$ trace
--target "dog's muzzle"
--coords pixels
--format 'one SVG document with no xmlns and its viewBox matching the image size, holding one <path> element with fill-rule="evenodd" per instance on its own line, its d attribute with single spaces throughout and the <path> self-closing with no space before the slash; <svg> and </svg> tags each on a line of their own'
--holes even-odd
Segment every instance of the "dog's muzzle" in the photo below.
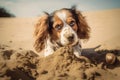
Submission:
<svg viewBox="0 0 120 80">
<path fill-rule="evenodd" d="M 78 40 L 77 34 L 70 26 L 66 25 L 62 30 L 61 32 L 61 36 L 60 41 L 62 45 L 70 45 L 74 43 Z"/>
<path fill-rule="evenodd" d="M 74 42 L 74 34 L 69 34 L 71 35 L 66 36 L 67 40 L 71 43 Z"/>
</svg>

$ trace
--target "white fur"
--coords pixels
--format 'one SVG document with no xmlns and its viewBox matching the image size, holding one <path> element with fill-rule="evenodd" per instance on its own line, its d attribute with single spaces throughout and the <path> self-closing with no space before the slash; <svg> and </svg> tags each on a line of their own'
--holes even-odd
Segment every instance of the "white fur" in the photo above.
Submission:
<svg viewBox="0 0 120 80">
<path fill-rule="evenodd" d="M 53 48 L 53 44 L 51 42 L 49 37 L 46 42 L 45 47 L 44 55 L 45 57 L 51 54 L 53 54 L 54 50 Z"/>
<path fill-rule="evenodd" d="M 60 11 L 59 13 L 58 11 L 56 15 L 64 22 L 65 21 L 67 16 L 65 12 L 64 11 Z"/>
<path fill-rule="evenodd" d="M 48 34 L 48 38 L 45 45 L 44 55 L 45 57 L 50 55 L 54 53 L 54 51 L 58 49 L 60 46 L 56 43 L 58 42 L 51 42 L 51 40 L 49 39 L 51 39 L 49 35 Z"/>
</svg>

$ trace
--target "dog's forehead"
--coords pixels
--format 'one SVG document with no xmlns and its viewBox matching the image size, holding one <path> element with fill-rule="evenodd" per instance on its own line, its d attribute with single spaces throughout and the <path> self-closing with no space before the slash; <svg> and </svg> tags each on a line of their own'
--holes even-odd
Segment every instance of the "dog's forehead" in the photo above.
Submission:
<svg viewBox="0 0 120 80">
<path fill-rule="evenodd" d="M 54 16 L 58 18 L 63 21 L 66 21 L 67 18 L 72 16 L 72 13 L 68 10 L 58 10 L 55 14 Z"/>
</svg>

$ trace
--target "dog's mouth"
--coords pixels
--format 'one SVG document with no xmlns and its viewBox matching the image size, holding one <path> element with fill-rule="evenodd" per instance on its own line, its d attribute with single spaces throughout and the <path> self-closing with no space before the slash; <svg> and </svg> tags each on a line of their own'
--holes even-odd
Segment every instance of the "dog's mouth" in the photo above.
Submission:
<svg viewBox="0 0 120 80">
<path fill-rule="evenodd" d="M 70 46 L 74 46 L 78 44 L 79 42 L 79 40 L 70 40 L 72 41 L 68 41 L 70 42 L 64 45 L 59 42 L 57 42 L 58 45 L 62 47 L 63 46 L 68 46 L 66 45 Z"/>
<path fill-rule="evenodd" d="M 68 44 L 68 45 L 73 46 L 77 45 L 79 42 L 78 40 L 75 41 L 74 39 L 73 41 Z"/>
<path fill-rule="evenodd" d="M 79 42 L 79 40 L 72 40 L 68 41 L 70 43 L 68 43 L 64 45 L 62 45 L 61 43 L 57 43 L 61 46 L 68 46 L 66 45 L 70 46 L 74 46 L 78 44 Z"/>
<path fill-rule="evenodd" d="M 67 37 L 65 38 L 68 40 L 68 44 L 73 44 L 75 41 L 75 37 L 73 33 L 72 35 L 70 35 Z"/>
</svg>

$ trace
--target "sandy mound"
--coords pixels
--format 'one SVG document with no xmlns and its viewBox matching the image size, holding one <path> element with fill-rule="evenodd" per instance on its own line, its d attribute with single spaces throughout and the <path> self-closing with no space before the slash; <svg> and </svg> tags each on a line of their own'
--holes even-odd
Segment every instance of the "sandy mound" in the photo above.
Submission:
<svg viewBox="0 0 120 80">
<path fill-rule="evenodd" d="M 120 65 L 119 58 L 120 60 L 119 54 L 120 56 L 120 51 L 118 50 L 110 50 L 96 51 L 95 53 L 94 49 L 84 49 L 82 54 L 85 54 L 79 58 L 78 59 L 75 55 L 74 57 L 73 51 L 71 47 L 63 47 L 57 50 L 54 54 L 49 56 L 45 58 L 41 58 L 32 51 L 30 50 L 24 50 L 21 48 L 17 50 L 10 49 L 10 47 L 5 45 L 1 45 L 0 48 L 0 80 L 119 80 L 120 74 L 118 74 L 120 71 Z M 117 59 L 115 63 L 113 64 L 107 64 L 105 61 L 105 56 L 107 52 L 111 52 L 117 55 Z"/>
</svg>

